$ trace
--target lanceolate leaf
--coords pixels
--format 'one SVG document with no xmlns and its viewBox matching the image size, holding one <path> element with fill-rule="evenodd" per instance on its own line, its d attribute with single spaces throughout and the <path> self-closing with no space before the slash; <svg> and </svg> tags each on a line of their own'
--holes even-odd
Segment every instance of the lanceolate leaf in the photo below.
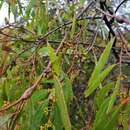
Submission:
<svg viewBox="0 0 130 130">
<path fill-rule="evenodd" d="M 92 130 L 115 130 L 117 126 L 119 115 L 119 113 L 122 107 L 122 104 L 121 104 L 113 109 L 111 112 L 112 113 L 107 114 L 106 111 L 108 106 L 109 98 L 105 100 L 104 101 L 97 112 L 95 122 L 94 120 L 94 125 Z"/>
<path fill-rule="evenodd" d="M 74 14 L 73 20 L 71 32 L 70 35 L 71 33 L 71 37 L 72 39 L 75 32 L 76 19 L 76 16 Z"/>
<path fill-rule="evenodd" d="M 95 67 L 95 68 L 89 80 L 87 88 L 89 89 L 86 89 L 85 94 L 86 97 L 90 95 L 98 86 L 97 84 L 96 86 L 97 83 L 100 84 L 100 77 L 99 79 L 100 75 L 100 74 L 104 67 L 107 62 L 111 49 L 111 48 L 113 44 L 114 39 L 112 39 L 108 44 L 102 54 L 96 66 Z M 107 76 L 105 73 L 101 76 L 102 78 L 104 74 Z M 104 76 L 103 80 L 105 78 Z"/>
<path fill-rule="evenodd" d="M 63 125 L 65 129 L 66 130 L 71 130 L 71 125 L 70 121 L 67 107 L 64 94 L 61 83 L 60 82 L 57 76 L 55 76 L 55 90 L 56 96 L 57 104 L 59 108 L 61 118 Z"/>
<path fill-rule="evenodd" d="M 52 68 L 53 72 L 59 76 L 60 75 L 62 71 L 61 66 L 61 60 L 59 56 L 57 56 L 53 48 L 48 44 L 48 50 L 50 59 L 52 64 Z"/>
<path fill-rule="evenodd" d="M 120 86 L 120 78 L 118 78 L 118 79 L 115 86 L 114 91 L 109 102 L 108 109 L 107 108 L 107 112 L 108 114 L 111 110 L 114 103 L 119 90 Z"/>
<path fill-rule="evenodd" d="M 74 95 L 73 96 L 72 84 L 70 80 L 67 76 L 66 74 L 65 77 L 63 89 L 65 97 L 65 99 L 68 106 L 72 100 Z"/>
<path fill-rule="evenodd" d="M 107 62 L 111 49 L 111 48 L 113 44 L 114 39 L 112 39 L 108 44 L 105 49 L 100 58 L 95 68 L 89 81 L 89 85 L 88 83 L 89 86 L 93 81 L 93 79 L 97 79 L 96 78 L 100 73 L 101 71 L 104 67 Z"/>
<path fill-rule="evenodd" d="M 109 129 L 113 130 L 116 129 L 118 121 L 119 115 L 119 113 L 122 107 L 122 104 L 120 105 L 115 109 L 111 115 L 111 117 L 106 124 L 103 129 L 104 130 L 111 130 Z M 109 116 L 109 115 L 108 114 L 108 116 Z"/>
<path fill-rule="evenodd" d="M 63 125 L 61 118 L 60 111 L 58 105 L 56 103 L 54 114 L 54 130 L 63 130 L 63 126 L 62 123 Z"/>
<path fill-rule="evenodd" d="M 107 68 L 98 76 L 97 77 L 94 81 L 93 79 L 93 83 L 89 86 L 87 87 L 89 87 L 85 92 L 85 96 L 87 97 L 93 93 L 94 91 L 106 77 L 111 71 L 115 66 L 115 65 L 116 64 L 112 65 Z"/>
<path fill-rule="evenodd" d="M 103 126 L 105 125 L 107 121 L 106 116 L 107 118 L 106 113 L 106 112 L 108 101 L 110 99 L 105 99 L 107 100 L 104 100 L 96 113 L 95 122 L 94 120 L 93 129 L 91 130 L 102 130 Z"/>
<path fill-rule="evenodd" d="M 96 97 L 96 103 L 99 108 L 103 102 L 105 98 L 108 94 L 108 93 L 114 85 L 114 84 L 115 83 L 111 82 L 109 83 L 102 88 L 98 93 Z"/>
</svg>

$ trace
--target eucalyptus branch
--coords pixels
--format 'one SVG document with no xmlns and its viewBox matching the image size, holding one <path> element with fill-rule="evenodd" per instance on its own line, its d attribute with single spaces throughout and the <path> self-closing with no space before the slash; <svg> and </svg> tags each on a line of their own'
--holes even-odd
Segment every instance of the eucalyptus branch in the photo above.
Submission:
<svg viewBox="0 0 130 130">
<path fill-rule="evenodd" d="M 69 22 L 66 22 L 63 24 L 53 29 L 44 35 L 44 37 L 46 37 L 60 29 L 68 25 L 72 24 L 72 21 L 67 21 Z M 89 16 L 88 17 L 80 18 L 76 19 L 76 21 L 79 21 L 87 19 L 92 20 L 100 19 L 103 18 L 99 16 L 95 17 Z"/>
<path fill-rule="evenodd" d="M 45 69 L 36 80 L 34 84 L 32 86 L 25 90 L 21 97 L 16 101 L 9 105 L 4 107 L 1 109 L 0 108 L 0 112 L 7 110 L 12 107 L 15 106 L 20 103 L 24 101 L 25 101 L 31 97 L 33 93 L 36 89 L 38 86 L 38 85 L 44 76 L 45 78 L 48 73 L 50 69 L 51 65 L 51 61 L 50 61 Z M 59 51 L 67 37 L 67 35 L 65 35 L 64 39 L 63 39 L 56 50 L 56 54 L 58 54 Z"/>
<path fill-rule="evenodd" d="M 130 25 L 130 21 L 128 19 L 121 16 L 112 15 L 108 13 L 107 13 L 99 8 L 97 7 L 95 8 L 103 14 L 112 18 L 116 19 L 118 21 L 122 21 L 127 24 Z"/>
</svg>

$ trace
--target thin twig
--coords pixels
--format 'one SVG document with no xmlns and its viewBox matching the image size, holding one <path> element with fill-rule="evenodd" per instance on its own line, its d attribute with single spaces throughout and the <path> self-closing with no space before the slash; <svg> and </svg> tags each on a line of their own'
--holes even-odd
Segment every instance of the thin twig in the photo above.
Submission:
<svg viewBox="0 0 130 130">
<path fill-rule="evenodd" d="M 119 21 L 122 21 L 127 24 L 130 25 L 130 21 L 128 19 L 121 16 L 112 15 L 108 13 L 107 13 L 99 8 L 97 7 L 95 8 L 103 14 L 110 17 L 115 19 Z"/>
<path fill-rule="evenodd" d="M 60 29 L 70 24 L 72 24 L 72 21 L 67 21 L 69 22 L 66 22 L 63 24 L 53 29 L 44 35 L 44 38 L 55 32 Z M 97 19 L 101 19 L 102 17 L 99 16 L 95 17 L 88 16 L 88 17 L 76 19 L 76 21 L 80 21 L 86 19 L 93 20 Z"/>
<path fill-rule="evenodd" d="M 115 11 L 115 14 L 121 6 L 122 5 L 129 0 L 123 0 L 117 7 Z"/>
<path fill-rule="evenodd" d="M 93 0 L 87 5 L 86 6 L 77 17 L 78 20 L 80 17 L 82 17 L 83 14 L 88 11 L 89 8 L 95 4 L 95 0 L 94 2 Z"/>
<path fill-rule="evenodd" d="M 45 70 L 43 70 L 43 71 L 39 77 L 37 78 L 35 82 L 32 86 L 25 90 L 21 97 L 19 99 L 8 106 L 4 107 L 1 109 L 0 108 L 0 112 L 4 111 L 12 107 L 13 106 L 14 106 L 20 103 L 21 102 L 25 101 L 26 100 L 31 97 L 31 96 L 36 89 L 38 85 L 42 79 L 44 77 L 45 77 L 48 72 L 48 70 L 50 70 L 51 65 L 51 61 L 50 61 L 47 66 Z M 60 44 L 56 50 L 56 54 L 58 54 L 59 51 L 67 37 L 67 33 L 64 38 L 61 42 Z"/>
</svg>

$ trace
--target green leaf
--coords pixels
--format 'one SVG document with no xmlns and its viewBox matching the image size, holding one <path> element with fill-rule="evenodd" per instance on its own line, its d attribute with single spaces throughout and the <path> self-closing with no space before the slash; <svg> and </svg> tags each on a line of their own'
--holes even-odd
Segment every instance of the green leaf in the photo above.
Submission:
<svg viewBox="0 0 130 130">
<path fill-rule="evenodd" d="M 56 103 L 54 114 L 54 124 L 55 130 L 63 130 L 63 124 L 61 118 L 63 117 L 60 115 L 60 111 L 58 105 Z"/>
<path fill-rule="evenodd" d="M 113 65 L 111 65 L 108 67 L 99 75 L 98 76 L 94 81 L 93 79 L 93 83 L 89 86 L 88 87 L 90 88 L 86 89 L 85 94 L 86 98 L 87 97 L 92 94 L 95 90 L 106 77 L 107 75 L 108 77 L 108 75 L 115 66 L 115 64 Z"/>
<path fill-rule="evenodd" d="M 96 103 L 98 107 L 100 107 L 105 98 L 108 94 L 108 93 L 110 90 L 114 85 L 114 84 L 115 83 L 111 82 L 109 83 L 102 88 L 98 93 L 96 97 Z"/>
<path fill-rule="evenodd" d="M 19 9 L 20 15 L 21 13 L 23 17 L 23 15 L 22 6 L 20 0 L 17 0 L 17 2 Z"/>
<path fill-rule="evenodd" d="M 124 114 L 121 114 L 119 119 L 119 123 L 123 125 L 124 130 L 128 130 L 129 125 L 128 121 L 129 123 L 129 118 L 130 108 L 130 104 L 126 104 L 128 105 L 124 107 L 126 108 L 121 112 Z"/>
<path fill-rule="evenodd" d="M 105 125 L 103 129 L 104 130 L 111 130 L 109 129 L 113 130 L 116 129 L 118 123 L 119 113 L 122 107 L 122 104 L 120 105 L 115 109 L 111 115 L 113 115 L 111 117 Z M 108 114 L 108 116 L 109 116 L 109 115 Z"/>
<path fill-rule="evenodd" d="M 114 91 L 109 102 L 108 109 L 107 108 L 107 112 L 108 114 L 111 110 L 116 99 L 116 97 L 119 91 L 120 85 L 120 78 L 118 78 L 118 79 L 115 86 Z"/>
<path fill-rule="evenodd" d="M 50 58 L 51 62 L 54 63 L 57 59 L 57 57 L 55 51 L 51 46 L 49 43 L 48 45 L 47 45 Z"/>
<path fill-rule="evenodd" d="M 48 47 L 43 47 L 39 49 L 39 54 L 42 56 L 49 56 Z"/>
<path fill-rule="evenodd" d="M 27 12 L 26 13 L 33 8 L 36 2 L 35 0 L 30 0 L 28 5 L 26 9 Z M 28 13 L 28 15 L 29 15 L 29 14 Z"/>
<path fill-rule="evenodd" d="M 33 103 L 34 102 L 36 102 L 40 100 L 45 100 L 43 99 L 47 98 L 48 94 L 48 90 L 46 89 L 41 89 L 36 91 L 35 91 L 32 96 Z"/>
<path fill-rule="evenodd" d="M 62 86 L 57 76 L 53 76 L 55 77 L 55 85 L 56 99 L 57 104 L 59 108 L 61 118 L 63 125 L 65 129 L 66 130 L 71 130 L 71 125 L 70 121 L 67 107 L 64 94 Z"/>
<path fill-rule="evenodd" d="M 15 4 L 11 4 L 11 7 L 10 8 L 13 14 L 16 15 L 16 13 L 17 9 Z"/>
<path fill-rule="evenodd" d="M 62 67 L 61 62 L 61 57 L 56 55 L 56 54 L 53 48 L 48 44 L 48 47 L 50 60 L 52 64 L 52 68 L 53 72 L 59 76 L 62 72 L 62 70 L 61 65 Z"/>
<path fill-rule="evenodd" d="M 92 74 L 90 79 L 89 80 L 88 86 L 90 86 L 93 82 L 96 78 L 97 80 L 97 78 L 99 75 L 101 71 L 104 67 L 107 62 L 109 56 L 113 43 L 114 39 L 112 39 L 107 45 L 100 58 L 96 66 L 95 67 L 95 68 Z"/>
<path fill-rule="evenodd" d="M 69 104 L 72 100 L 74 95 L 73 96 L 72 84 L 70 80 L 67 76 L 65 76 L 63 89 L 65 97 L 65 100 L 68 106 Z"/>
<path fill-rule="evenodd" d="M 99 110 L 96 112 L 96 116 L 94 121 L 93 128 L 92 130 L 104 130 L 102 129 L 104 125 L 105 125 L 107 121 L 106 116 L 107 118 L 106 113 L 106 111 L 108 104 L 109 99 L 105 99 L 102 103 L 100 107 L 99 106 Z"/>
<path fill-rule="evenodd" d="M 23 124 L 21 129 L 30 130 L 35 130 L 39 129 L 39 125 L 40 126 L 44 123 L 46 123 L 48 119 L 47 120 L 47 115 L 45 114 L 45 110 L 48 109 L 49 101 L 49 99 L 48 98 L 44 99 L 44 100 L 38 97 L 38 98 L 33 95 L 33 98 L 32 96 L 27 105 L 27 107 L 26 105 L 24 112 L 25 110 L 25 115 L 24 119 L 22 123 Z"/>
<path fill-rule="evenodd" d="M 75 32 L 76 19 L 75 13 L 74 15 L 72 25 L 71 34 L 70 32 L 71 36 L 70 35 L 71 38 L 72 39 Z"/>
<path fill-rule="evenodd" d="M 100 107 L 96 114 L 96 116 L 93 127 L 93 130 L 115 130 L 117 126 L 119 115 L 119 113 L 122 107 L 122 104 L 114 108 L 113 111 L 112 110 L 110 114 L 107 114 L 106 111 L 108 106 L 109 100 L 109 98 L 105 100 L 104 101 Z"/>
<path fill-rule="evenodd" d="M 3 5 L 4 1 L 2 1 L 4 0 L 0 1 L 0 10 Z"/>
<path fill-rule="evenodd" d="M 41 124 L 42 126 L 42 120 L 44 117 L 44 121 L 46 117 L 44 113 L 42 112 L 44 112 L 47 107 L 48 109 L 49 101 L 50 100 L 46 99 L 43 101 L 43 104 L 39 106 L 35 107 L 35 112 L 34 112 L 32 120 L 33 124 L 33 126 L 30 122 L 31 127 L 32 125 L 34 130 L 38 129 Z M 32 130 L 32 129 L 31 128 L 31 130 Z"/>
</svg>

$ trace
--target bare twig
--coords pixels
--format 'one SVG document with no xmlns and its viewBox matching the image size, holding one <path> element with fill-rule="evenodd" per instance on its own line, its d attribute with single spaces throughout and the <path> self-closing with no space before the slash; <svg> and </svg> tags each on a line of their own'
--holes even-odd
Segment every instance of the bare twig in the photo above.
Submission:
<svg viewBox="0 0 130 130">
<path fill-rule="evenodd" d="M 99 8 L 97 7 L 95 8 L 103 14 L 110 17 L 115 19 L 119 21 L 122 21 L 127 24 L 130 25 L 130 21 L 128 19 L 121 16 L 112 15 L 108 13 L 107 13 Z"/>
<path fill-rule="evenodd" d="M 55 32 L 60 29 L 70 24 L 72 24 L 72 21 L 67 21 L 69 22 L 66 22 L 63 24 L 51 30 L 47 33 L 44 35 L 44 38 Z M 95 17 L 88 16 L 88 17 L 76 19 L 76 21 L 80 21 L 85 19 L 96 20 L 94 19 L 99 19 L 103 18 L 99 16 Z"/>
<path fill-rule="evenodd" d="M 78 20 L 80 17 L 82 17 L 83 14 L 88 11 L 89 8 L 95 4 L 95 1 L 92 0 L 91 2 L 86 5 L 86 6 L 77 17 Z"/>
<path fill-rule="evenodd" d="M 117 7 L 115 11 L 115 14 L 121 6 L 123 4 L 129 0 L 123 0 Z"/>
</svg>

